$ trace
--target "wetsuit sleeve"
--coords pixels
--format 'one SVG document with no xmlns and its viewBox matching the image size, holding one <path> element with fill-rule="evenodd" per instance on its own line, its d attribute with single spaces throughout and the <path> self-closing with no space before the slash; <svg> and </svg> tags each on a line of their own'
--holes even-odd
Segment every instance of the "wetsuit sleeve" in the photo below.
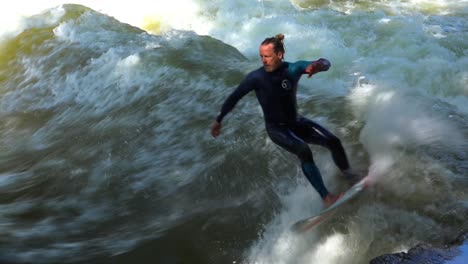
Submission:
<svg viewBox="0 0 468 264">
<path fill-rule="evenodd" d="M 291 64 L 291 68 L 290 70 L 295 76 L 301 75 L 305 73 L 305 69 L 314 61 L 298 61 L 296 62 Z M 323 58 L 320 58 L 320 59 L 316 61 L 320 63 L 320 67 L 319 72 L 323 71 L 327 71 L 331 66 L 331 63 L 327 60 Z"/>
<path fill-rule="evenodd" d="M 235 106 L 240 99 L 248 93 L 254 89 L 253 79 L 250 75 L 246 77 L 236 89 L 233 93 L 231 93 L 224 103 L 219 114 L 216 119 L 217 122 L 221 123 L 223 119 Z"/>
</svg>

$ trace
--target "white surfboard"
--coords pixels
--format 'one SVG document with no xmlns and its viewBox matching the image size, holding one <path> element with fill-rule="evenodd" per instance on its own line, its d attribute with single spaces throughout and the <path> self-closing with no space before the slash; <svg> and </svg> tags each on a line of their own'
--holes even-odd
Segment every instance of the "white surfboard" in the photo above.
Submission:
<svg viewBox="0 0 468 264">
<path fill-rule="evenodd" d="M 336 210 L 338 208 L 345 203 L 360 193 L 360 192 L 368 187 L 368 176 L 366 176 L 353 186 L 345 192 L 341 198 L 340 198 L 333 204 L 316 215 L 306 219 L 298 221 L 291 227 L 293 231 L 298 232 L 303 232 L 311 229 L 317 226 L 333 214 Z"/>
</svg>

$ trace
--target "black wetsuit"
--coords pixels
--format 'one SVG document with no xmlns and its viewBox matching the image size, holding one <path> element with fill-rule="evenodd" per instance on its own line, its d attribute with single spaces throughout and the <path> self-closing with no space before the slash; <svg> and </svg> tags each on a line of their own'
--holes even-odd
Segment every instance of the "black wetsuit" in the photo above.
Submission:
<svg viewBox="0 0 468 264">
<path fill-rule="evenodd" d="M 317 144 L 326 147 L 331 151 L 335 163 L 342 171 L 348 169 L 349 165 L 345 152 L 339 139 L 326 129 L 314 122 L 297 114 L 297 108 L 296 95 L 299 78 L 305 73 L 305 68 L 313 62 L 307 61 L 299 61 L 295 63 L 283 62 L 279 68 L 272 72 L 266 72 L 262 67 L 248 74 L 235 91 L 227 98 L 222 107 L 221 111 L 216 120 L 220 123 L 226 114 L 230 112 L 241 98 L 252 90 L 255 91 L 258 100 L 262 108 L 268 134 L 274 143 L 295 154 L 299 157 L 303 171 L 307 178 L 323 198 L 328 194 L 319 171 L 314 163 L 312 153 L 307 143 Z M 320 71 L 327 71 L 330 66 L 329 60 L 320 59 L 321 68 Z"/>
</svg>

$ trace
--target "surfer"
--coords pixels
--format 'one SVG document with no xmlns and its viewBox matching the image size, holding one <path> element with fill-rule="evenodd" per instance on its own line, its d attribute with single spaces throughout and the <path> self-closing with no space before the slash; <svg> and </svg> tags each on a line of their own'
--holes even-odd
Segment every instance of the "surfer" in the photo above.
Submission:
<svg viewBox="0 0 468 264">
<path fill-rule="evenodd" d="M 225 101 L 218 116 L 211 126 L 211 135 L 216 138 L 221 132 L 221 123 L 223 119 L 235 106 L 240 99 L 251 91 L 255 91 L 258 100 L 262 108 L 267 132 L 272 141 L 286 150 L 298 156 L 303 173 L 321 197 L 326 208 L 334 203 L 340 196 L 332 194 L 325 186 L 319 170 L 314 162 L 313 155 L 307 143 L 324 146 L 331 151 L 334 162 L 346 177 L 352 180 L 356 175 L 351 172 L 345 151 L 339 139 L 329 131 L 315 122 L 299 115 L 297 111 L 296 92 L 299 79 L 303 74 L 307 74 L 309 78 L 316 73 L 328 70 L 331 65 L 328 60 L 321 58 L 315 61 L 299 61 L 292 63 L 284 61 L 284 35 L 279 34 L 274 37 L 266 38 L 259 47 L 259 53 L 263 66 L 256 70 L 249 73 L 246 77 Z"/>
</svg>

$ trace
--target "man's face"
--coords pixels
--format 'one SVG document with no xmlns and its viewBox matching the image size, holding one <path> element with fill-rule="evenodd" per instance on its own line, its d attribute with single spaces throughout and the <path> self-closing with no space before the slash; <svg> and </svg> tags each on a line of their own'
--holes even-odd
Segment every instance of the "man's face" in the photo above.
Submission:
<svg viewBox="0 0 468 264">
<path fill-rule="evenodd" d="M 283 56 L 283 52 L 278 52 L 277 55 L 274 51 L 273 44 L 269 43 L 271 44 L 261 45 L 260 46 L 260 55 L 264 68 L 266 72 L 271 72 L 277 69 L 281 64 Z"/>
</svg>

